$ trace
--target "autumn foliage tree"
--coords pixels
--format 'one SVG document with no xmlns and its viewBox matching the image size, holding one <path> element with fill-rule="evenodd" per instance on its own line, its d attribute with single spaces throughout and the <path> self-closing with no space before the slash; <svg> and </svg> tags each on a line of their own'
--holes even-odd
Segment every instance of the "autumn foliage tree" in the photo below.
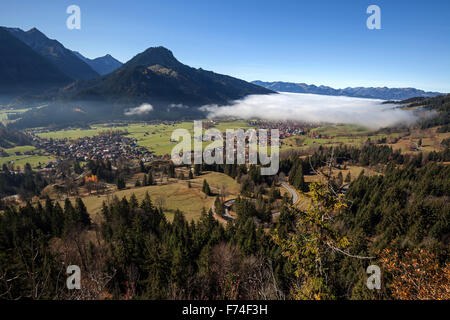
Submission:
<svg viewBox="0 0 450 320">
<path fill-rule="evenodd" d="M 85 178 L 85 185 L 88 190 L 89 193 L 91 193 L 91 191 L 97 187 L 98 183 L 98 178 L 96 175 L 92 174 L 93 175 L 87 176 Z"/>
<path fill-rule="evenodd" d="M 421 249 L 415 250 L 408 250 L 402 253 L 391 249 L 384 249 L 379 256 L 384 269 L 392 278 L 389 288 L 394 299 L 407 300 L 446 300 L 450 299 L 450 263 L 440 265 L 436 255 L 427 251 Z"/>
<path fill-rule="evenodd" d="M 347 238 L 339 234 L 333 227 L 333 219 L 347 206 L 341 195 L 337 195 L 324 184 L 316 183 L 312 183 L 310 187 L 312 204 L 308 210 L 303 211 L 293 206 L 288 207 L 290 212 L 294 215 L 295 221 L 293 229 L 288 233 L 287 237 L 281 236 L 278 229 L 275 230 L 274 236 L 274 240 L 281 248 L 283 255 L 287 257 L 294 267 L 294 273 L 298 280 L 292 290 L 292 294 L 295 299 L 329 299 L 334 298 L 332 293 L 329 289 L 326 281 L 327 259 L 327 255 L 335 251 L 343 253 L 349 242 Z"/>
</svg>

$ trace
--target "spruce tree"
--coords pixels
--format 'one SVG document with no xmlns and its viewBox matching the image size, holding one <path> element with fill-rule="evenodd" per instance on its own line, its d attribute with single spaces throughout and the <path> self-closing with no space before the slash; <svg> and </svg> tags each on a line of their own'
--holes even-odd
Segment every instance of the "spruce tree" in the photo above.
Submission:
<svg viewBox="0 0 450 320">
<path fill-rule="evenodd" d="M 298 169 L 297 169 L 293 183 L 293 186 L 297 189 L 306 192 L 307 190 L 307 184 L 305 183 L 303 173 L 300 166 L 300 168 Z"/>
<path fill-rule="evenodd" d="M 153 176 L 151 170 L 148 174 L 148 178 L 147 181 L 148 185 L 154 185 L 154 181 Z"/>
<path fill-rule="evenodd" d="M 204 193 L 208 196 L 211 195 L 211 191 L 209 185 L 206 180 L 207 179 L 203 180 L 203 185 L 202 189 L 203 193 Z"/>
<path fill-rule="evenodd" d="M 339 172 L 336 180 L 336 183 L 338 187 L 341 187 L 343 183 L 343 177 L 342 172 Z"/>
<path fill-rule="evenodd" d="M 175 178 L 175 168 L 171 163 L 169 166 L 168 173 L 168 177 L 171 178 Z"/>
<path fill-rule="evenodd" d="M 119 177 L 117 181 L 117 186 L 118 190 L 120 190 L 125 189 L 126 185 L 125 181 L 123 177 Z"/>
<path fill-rule="evenodd" d="M 77 198 L 76 200 L 75 209 L 75 213 L 77 218 L 77 222 L 81 223 L 82 226 L 90 226 L 91 222 L 91 220 L 86 207 L 83 202 L 80 198 Z"/>
<path fill-rule="evenodd" d="M 351 175 L 350 170 L 346 176 L 345 180 L 344 181 L 348 183 L 349 182 L 351 181 Z"/>
<path fill-rule="evenodd" d="M 225 214 L 225 210 L 221 201 L 220 200 L 219 196 L 216 196 L 216 198 L 214 204 L 215 211 L 217 215 L 223 216 Z"/>
<path fill-rule="evenodd" d="M 143 180 L 143 184 L 144 186 L 148 186 L 149 185 L 148 182 L 147 177 L 148 176 L 144 175 Z"/>
<path fill-rule="evenodd" d="M 81 174 L 83 171 L 78 161 L 75 161 L 73 165 L 73 169 L 76 174 Z"/>
<path fill-rule="evenodd" d="M 200 164 L 195 164 L 194 167 L 194 173 L 196 176 L 200 175 L 201 171 L 201 167 Z"/>
</svg>

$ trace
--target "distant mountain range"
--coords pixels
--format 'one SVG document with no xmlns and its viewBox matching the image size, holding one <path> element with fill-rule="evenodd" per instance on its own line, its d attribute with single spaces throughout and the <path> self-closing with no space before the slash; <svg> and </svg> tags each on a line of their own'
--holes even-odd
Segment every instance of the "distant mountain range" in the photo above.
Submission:
<svg viewBox="0 0 450 320">
<path fill-rule="evenodd" d="M 323 95 L 356 97 L 389 100 L 403 100 L 415 97 L 434 97 L 443 94 L 438 92 L 425 92 L 425 91 L 413 88 L 398 88 L 376 87 L 349 87 L 342 89 L 336 89 L 326 86 L 321 86 L 309 85 L 304 83 L 276 82 L 265 82 L 257 80 L 256 81 L 252 81 L 252 83 L 274 91 L 281 92 L 303 93 L 307 93 Z"/>
<path fill-rule="evenodd" d="M 94 70 L 100 75 L 105 75 L 110 73 L 121 67 L 124 64 L 110 55 L 108 54 L 102 57 L 99 57 L 94 59 L 90 59 L 85 57 L 78 52 L 77 51 L 73 51 L 74 54 L 78 57 L 85 62 Z"/>
</svg>

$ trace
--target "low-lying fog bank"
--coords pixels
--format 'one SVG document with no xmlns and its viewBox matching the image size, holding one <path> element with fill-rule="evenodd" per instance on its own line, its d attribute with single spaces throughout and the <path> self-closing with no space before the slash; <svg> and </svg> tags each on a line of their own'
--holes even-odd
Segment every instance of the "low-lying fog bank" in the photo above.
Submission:
<svg viewBox="0 0 450 320">
<path fill-rule="evenodd" d="M 315 122 L 324 122 L 361 125 L 372 128 L 376 128 L 393 126 L 399 124 L 409 124 L 414 123 L 417 119 L 413 111 L 400 109 L 398 105 L 390 104 L 382 104 L 383 100 L 368 99 L 338 96 L 331 96 L 311 94 L 287 93 L 278 93 L 280 94 L 260 95 L 251 95 L 243 99 L 235 101 L 230 105 L 225 106 L 209 105 L 204 106 L 200 109 L 208 112 L 208 118 L 236 117 L 247 119 L 285 120 Z"/>
</svg>

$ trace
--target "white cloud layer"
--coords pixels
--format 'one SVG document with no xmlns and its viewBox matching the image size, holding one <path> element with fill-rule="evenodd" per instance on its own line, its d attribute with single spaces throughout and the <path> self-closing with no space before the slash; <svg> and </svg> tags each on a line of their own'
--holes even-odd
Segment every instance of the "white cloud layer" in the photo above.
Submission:
<svg viewBox="0 0 450 320">
<path fill-rule="evenodd" d="M 260 95 L 251 95 L 241 100 L 234 101 L 231 105 L 224 106 L 210 105 L 202 106 L 202 110 L 209 112 L 208 118 L 236 117 L 246 119 L 287 120 L 313 122 L 323 122 L 349 124 L 355 124 L 373 128 L 387 127 L 402 123 L 414 123 L 417 119 L 413 112 L 405 110 L 399 109 L 397 105 L 389 104 L 382 104 L 383 100 L 309 94 L 287 93 L 278 93 L 280 94 Z"/>
<path fill-rule="evenodd" d="M 148 104 L 144 103 L 146 104 L 141 104 L 139 107 L 133 108 L 126 110 L 124 114 L 127 116 L 140 115 L 146 114 L 152 111 L 153 110 L 153 106 L 150 104 Z"/>
</svg>

